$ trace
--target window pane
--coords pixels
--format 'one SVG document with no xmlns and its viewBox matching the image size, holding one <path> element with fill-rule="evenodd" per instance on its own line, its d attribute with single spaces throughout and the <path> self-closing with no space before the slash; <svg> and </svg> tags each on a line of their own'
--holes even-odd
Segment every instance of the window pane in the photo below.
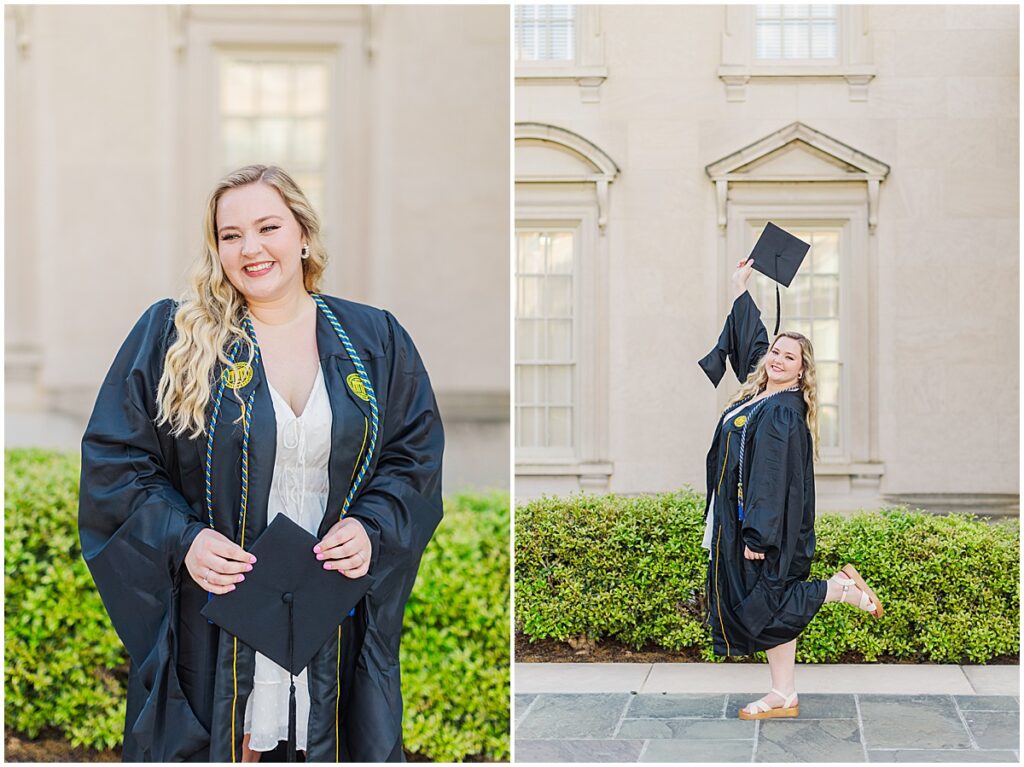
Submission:
<svg viewBox="0 0 1024 767">
<path fill-rule="evenodd" d="M 255 161 L 257 154 L 254 147 L 253 134 L 253 121 L 248 118 L 230 118 L 224 120 L 222 124 L 222 134 L 224 142 L 226 163 L 233 168 L 237 168 Z"/>
<path fill-rule="evenodd" d="M 572 320 L 549 320 L 547 327 L 547 338 L 548 342 L 546 359 L 550 361 L 572 361 L 573 357 L 572 340 Z"/>
<path fill-rule="evenodd" d="M 548 272 L 555 274 L 572 274 L 574 258 L 574 237 L 572 233 L 563 232 L 550 235 L 550 247 L 548 263 Z"/>
<path fill-rule="evenodd" d="M 838 363 L 820 362 L 816 361 L 815 365 L 816 371 L 818 400 L 820 404 L 830 404 L 837 405 L 839 401 L 839 367 Z"/>
<path fill-rule="evenodd" d="M 546 304 L 545 309 L 548 317 L 572 317 L 572 277 L 548 276 L 546 283 Z"/>
<path fill-rule="evenodd" d="M 810 298 L 810 289 L 809 280 L 806 276 L 797 274 L 789 288 L 782 288 L 782 312 L 783 318 L 790 317 L 807 317 L 811 315 Z M 770 300 L 774 307 L 775 300 L 773 294 Z"/>
<path fill-rule="evenodd" d="M 575 5 L 516 5 L 514 14 L 516 58 L 521 61 L 538 60 L 571 61 L 575 59 Z"/>
<path fill-rule="evenodd" d="M 544 320 L 517 319 L 516 326 L 516 359 L 522 361 L 535 361 L 541 359 L 543 352 L 543 342 Z"/>
<path fill-rule="evenodd" d="M 264 63 L 260 68 L 259 80 L 260 84 L 260 97 L 259 108 L 261 113 L 265 115 L 286 115 L 288 110 L 289 74 L 287 65 Z"/>
<path fill-rule="evenodd" d="M 517 411 L 517 447 L 543 447 L 543 432 L 541 425 L 541 420 L 543 416 L 543 409 L 534 407 L 519 407 Z"/>
<path fill-rule="evenodd" d="M 563 448 L 572 446 L 572 408 L 565 408 L 553 407 L 548 410 L 548 446 Z"/>
<path fill-rule="evenodd" d="M 221 102 L 223 113 L 227 115 L 253 115 L 256 110 L 256 84 L 255 71 L 251 65 L 245 65 L 239 62 L 228 61 L 224 62 L 221 86 L 222 90 Z"/>
<path fill-rule="evenodd" d="M 831 5 L 757 5 L 755 31 L 755 57 L 760 60 L 832 60 L 838 57 L 838 15 L 837 6 Z"/>
<path fill-rule="evenodd" d="M 536 366 L 526 365 L 516 365 L 516 396 L 517 402 L 527 405 L 541 402 L 539 381 L 542 369 Z"/>
<path fill-rule="evenodd" d="M 530 233 L 519 233 L 517 237 L 517 253 L 518 257 L 517 270 L 520 274 L 544 274 L 544 248 L 543 239 L 545 235 L 535 232 Z"/>
<path fill-rule="evenodd" d="M 813 324 L 813 333 L 811 337 L 815 350 L 816 359 L 839 360 L 839 320 L 816 320 Z"/>
<path fill-rule="evenodd" d="M 565 365 L 561 366 L 547 366 L 547 402 L 552 405 L 571 405 L 573 401 L 572 392 L 572 366 Z"/>
<path fill-rule="evenodd" d="M 294 91 L 295 103 L 295 115 L 320 116 L 327 112 L 327 100 L 328 74 L 326 65 L 322 64 L 310 64 L 295 66 L 295 87 Z"/>
<path fill-rule="evenodd" d="M 306 119 L 296 121 L 294 128 L 294 149 L 292 156 L 297 163 L 305 167 L 316 167 L 321 166 L 325 163 L 326 155 L 326 125 L 322 119 Z"/>
<path fill-rule="evenodd" d="M 517 317 L 542 317 L 542 301 L 544 282 L 544 278 L 537 276 L 522 276 L 517 279 L 518 292 L 517 297 Z"/>
<path fill-rule="evenodd" d="M 786 319 L 786 311 L 784 307 L 783 312 L 784 320 L 780 327 L 780 331 L 791 331 L 799 333 L 811 339 L 813 345 L 815 343 L 812 332 L 812 323 L 807 320 L 791 320 Z M 774 328 L 774 324 L 769 328 L 769 332 Z M 817 348 L 814 349 L 817 357 Z"/>
<path fill-rule="evenodd" d="M 828 406 L 819 408 L 818 413 L 819 436 L 820 442 L 819 447 L 839 447 L 839 424 L 838 409 L 834 407 Z"/>
<path fill-rule="evenodd" d="M 838 274 L 839 258 L 839 233 L 829 232 L 831 233 L 815 233 L 812 239 L 813 270 L 817 274 Z"/>
<path fill-rule="evenodd" d="M 288 121 L 283 119 L 266 119 L 261 121 L 258 126 L 258 141 L 259 151 L 266 161 L 287 166 L 289 127 Z"/>
<path fill-rule="evenodd" d="M 838 276 L 822 276 L 814 275 L 812 285 L 812 315 L 821 318 L 839 317 L 839 281 Z"/>
</svg>

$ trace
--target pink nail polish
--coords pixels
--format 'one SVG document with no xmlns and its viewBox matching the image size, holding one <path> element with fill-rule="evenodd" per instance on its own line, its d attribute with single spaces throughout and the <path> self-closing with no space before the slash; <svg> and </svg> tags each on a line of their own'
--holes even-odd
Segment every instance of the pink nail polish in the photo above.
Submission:
<svg viewBox="0 0 1024 767">
<path fill-rule="evenodd" d="M 229 590 L 232 591 L 234 591 L 236 587 L 233 585 L 231 585 Z"/>
<path fill-rule="evenodd" d="M 324 555 L 318 553 L 316 558 L 319 560 L 323 560 L 324 559 Z"/>
<path fill-rule="evenodd" d="M 318 545 L 314 547 L 313 552 L 319 554 L 321 551 L 321 549 L 319 545 Z"/>
<path fill-rule="evenodd" d="M 255 563 L 257 560 L 258 559 L 254 556 L 251 556 L 250 561 L 250 563 Z"/>
<path fill-rule="evenodd" d="M 245 576 L 240 574 L 238 582 L 244 581 L 245 580 Z"/>
<path fill-rule="evenodd" d="M 251 565 L 247 565 L 246 568 L 245 572 L 248 572 L 252 570 L 253 569 Z"/>
</svg>

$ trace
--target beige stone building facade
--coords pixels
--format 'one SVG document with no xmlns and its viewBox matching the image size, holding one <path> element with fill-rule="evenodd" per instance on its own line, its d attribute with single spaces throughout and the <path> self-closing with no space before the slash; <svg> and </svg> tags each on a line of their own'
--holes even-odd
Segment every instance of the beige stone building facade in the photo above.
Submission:
<svg viewBox="0 0 1024 767">
<path fill-rule="evenodd" d="M 1019 486 L 1019 9 L 1015 6 L 606 6 L 517 8 L 515 21 L 516 217 L 516 492 L 519 501 L 545 493 L 665 491 L 687 484 L 704 490 L 704 459 L 718 413 L 738 384 L 730 371 L 716 392 L 696 364 L 716 340 L 729 307 L 728 276 L 769 219 L 812 243 L 811 255 L 782 299 L 783 326 L 808 332 L 816 346 L 822 407 L 820 453 L 816 474 L 819 509 L 848 509 L 903 502 L 928 508 L 1017 513 Z M 752 289 L 770 329 L 774 324 L 774 291 L 759 278 Z"/>
<path fill-rule="evenodd" d="M 135 319 L 155 300 L 181 293 L 186 269 L 200 247 L 204 198 L 222 173 L 249 162 L 280 163 L 294 175 L 322 214 L 331 261 L 325 292 L 389 308 L 411 332 L 430 371 L 447 429 L 445 489 L 508 487 L 509 443 L 509 145 L 511 134 L 508 8 L 495 6 L 7 6 L 5 10 L 6 132 L 5 324 L 6 444 L 76 448 L 101 378 Z"/>
</svg>

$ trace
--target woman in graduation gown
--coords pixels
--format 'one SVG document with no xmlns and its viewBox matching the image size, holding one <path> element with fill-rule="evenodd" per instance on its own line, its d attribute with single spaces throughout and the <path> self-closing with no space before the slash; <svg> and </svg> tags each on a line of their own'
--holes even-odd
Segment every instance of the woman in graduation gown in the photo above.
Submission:
<svg viewBox="0 0 1024 767">
<path fill-rule="evenodd" d="M 329 637 L 305 669 L 309 709 L 303 720 L 307 761 L 396 761 L 402 759 L 399 647 L 403 613 L 423 551 L 441 518 L 442 426 L 428 377 L 410 336 L 388 312 L 317 293 L 326 261 L 316 214 L 292 179 L 278 167 L 250 166 L 224 177 L 210 196 L 205 223 L 205 245 L 182 301 L 161 300 L 145 312 L 125 341 L 103 383 L 83 441 L 79 522 L 83 553 L 130 661 L 123 757 L 127 761 L 257 761 L 259 754 L 249 749 L 247 706 L 262 657 L 199 614 L 211 595 L 233 590 L 258 563 L 246 550 L 268 524 L 268 508 L 293 501 L 323 517 L 306 521 L 320 542 L 314 556 L 343 578 L 371 574 L 374 584 L 338 633 Z M 298 455 L 301 471 L 278 467 L 282 451 L 318 434 L 327 442 L 319 455 Z M 320 420 L 296 426 L 320 396 Z"/>
<path fill-rule="evenodd" d="M 698 363 L 717 387 L 729 361 L 742 386 L 723 413 L 706 460 L 708 496 L 704 545 L 710 552 L 707 592 L 714 652 L 719 655 L 746 655 L 765 650 L 770 664 L 772 691 L 739 711 L 741 719 L 799 715 L 794 676 L 796 639 L 824 602 L 843 601 L 881 618 L 882 606 L 851 564 L 828 580 L 807 580 L 815 548 L 813 463 L 817 436 L 817 402 L 813 350 L 809 339 L 796 332 L 781 332 L 770 345 L 758 309 L 745 287 L 754 261 L 740 261 L 732 280 L 736 297 L 716 348 Z"/>
</svg>

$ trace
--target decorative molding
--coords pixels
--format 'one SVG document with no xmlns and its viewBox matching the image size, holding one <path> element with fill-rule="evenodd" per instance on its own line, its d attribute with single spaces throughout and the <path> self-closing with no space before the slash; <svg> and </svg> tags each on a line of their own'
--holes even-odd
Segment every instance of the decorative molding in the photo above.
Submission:
<svg viewBox="0 0 1024 767">
<path fill-rule="evenodd" d="M 876 228 L 880 182 L 886 178 L 890 170 L 888 165 L 838 140 L 799 122 L 794 122 L 762 139 L 708 165 L 705 169 L 708 176 L 716 185 L 717 222 L 720 228 L 725 229 L 728 221 L 728 189 L 730 183 L 769 182 L 781 183 L 800 182 L 866 182 L 869 230 L 873 232 Z M 767 170 L 764 167 L 772 156 L 785 154 L 791 151 L 800 151 L 816 161 L 809 167 Z"/>
<path fill-rule="evenodd" d="M 517 85 L 578 85 L 582 103 L 598 103 L 600 99 L 600 87 L 607 78 L 607 70 L 604 66 L 586 67 L 571 65 L 560 67 L 544 62 L 544 66 L 536 66 L 517 64 L 515 78 Z"/>
<path fill-rule="evenodd" d="M 609 185 L 619 174 L 619 167 L 602 149 L 576 133 L 548 124 L 523 122 L 515 125 L 515 142 L 540 142 L 551 145 L 556 151 L 567 152 L 590 168 L 590 172 L 535 175 L 531 174 L 517 174 L 516 183 L 558 184 L 563 183 L 594 183 L 598 206 L 598 227 L 603 235 L 607 222 Z"/>
</svg>

